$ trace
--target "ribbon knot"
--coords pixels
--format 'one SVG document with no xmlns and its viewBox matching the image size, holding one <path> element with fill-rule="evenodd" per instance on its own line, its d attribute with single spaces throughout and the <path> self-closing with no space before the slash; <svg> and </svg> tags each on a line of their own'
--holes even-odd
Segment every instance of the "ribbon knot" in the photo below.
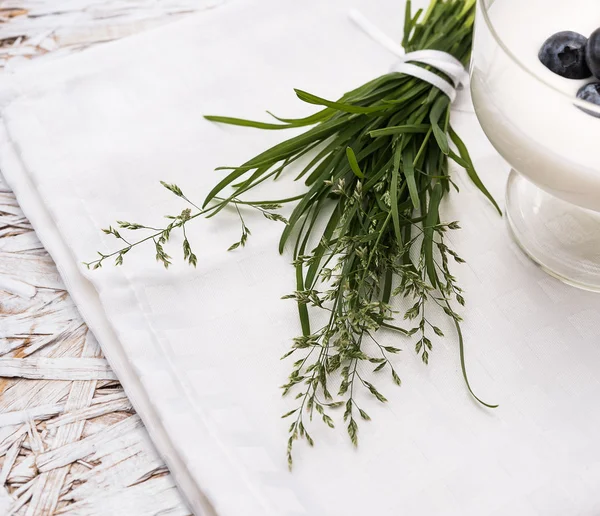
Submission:
<svg viewBox="0 0 600 516">
<path fill-rule="evenodd" d="M 350 19 L 367 35 L 396 56 L 398 60 L 391 68 L 391 72 L 398 72 L 418 78 L 435 86 L 448 96 L 451 102 L 455 101 L 457 94 L 457 90 L 468 83 L 469 77 L 461 62 L 449 53 L 436 50 L 422 50 L 406 53 L 403 48 L 362 15 L 358 10 L 352 10 L 349 14 Z M 433 67 L 449 77 L 452 83 L 429 70 L 411 63 L 420 63 Z"/>
</svg>

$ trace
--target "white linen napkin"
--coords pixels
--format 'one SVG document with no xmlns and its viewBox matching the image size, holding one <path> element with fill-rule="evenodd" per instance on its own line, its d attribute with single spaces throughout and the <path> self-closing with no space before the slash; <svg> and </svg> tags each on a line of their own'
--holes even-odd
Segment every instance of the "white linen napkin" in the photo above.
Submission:
<svg viewBox="0 0 600 516">
<path fill-rule="evenodd" d="M 164 214 L 178 214 L 186 205 L 159 185 L 159 179 L 176 184 L 199 203 L 221 175 L 213 170 L 218 165 L 235 165 L 289 135 L 215 125 L 202 119 L 203 113 L 262 118 L 265 108 L 286 116 L 311 112 L 293 97 L 293 86 L 331 98 L 387 71 L 394 59 L 346 20 L 349 7 L 358 7 L 386 32 L 400 39 L 404 3 L 397 0 L 304 0 L 230 0 L 217 8 L 163 28 L 53 62 L 33 65 L 3 78 L 1 88 L 0 167 L 62 275 L 72 295 L 195 512 L 225 516 L 456 515 L 592 515 L 600 513 L 600 451 L 599 426 L 600 297 L 567 287 L 545 275 L 524 257 L 509 238 L 504 223 L 458 169 L 454 175 L 461 188 L 444 207 L 446 220 L 460 219 L 463 229 L 451 238 L 468 265 L 454 267 L 469 303 L 463 313 L 468 366 L 473 386 L 483 399 L 501 404 L 495 411 L 482 408 L 469 397 L 461 376 L 456 338 L 451 335 L 434 343 L 430 366 L 423 366 L 412 350 L 413 343 L 389 334 L 381 338 L 404 349 L 397 361 L 404 384 L 398 389 L 382 378 L 378 383 L 390 401 L 386 406 L 364 400 L 373 421 L 359 427 L 359 449 L 352 448 L 342 425 L 333 432 L 316 420 L 311 433 L 316 441 L 315 449 L 297 445 L 294 472 L 288 473 L 285 454 L 288 422 L 280 415 L 294 406 L 293 399 L 282 398 L 278 388 L 286 379 L 291 363 L 278 360 L 300 330 L 293 302 L 280 300 L 295 284 L 290 254 L 278 255 L 276 245 L 281 227 L 261 217 L 246 216 L 252 235 L 245 250 L 225 251 L 239 236 L 239 225 L 234 212 L 191 224 L 187 234 L 199 258 L 196 270 L 176 259 L 168 272 L 153 261 L 151 249 L 130 251 L 123 267 L 88 271 L 80 264 L 119 246 L 99 230 L 119 219 L 161 225 Z M 466 139 L 485 183 L 501 199 L 508 168 L 486 141 L 473 114 L 455 112 L 454 125 Z M 282 196 L 303 186 L 284 181 L 265 186 L 263 197 Z"/>
</svg>

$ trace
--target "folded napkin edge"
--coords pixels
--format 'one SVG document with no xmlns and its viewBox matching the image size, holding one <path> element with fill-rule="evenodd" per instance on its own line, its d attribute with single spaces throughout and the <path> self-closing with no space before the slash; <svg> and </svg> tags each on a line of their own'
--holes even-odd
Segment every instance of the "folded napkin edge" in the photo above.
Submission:
<svg viewBox="0 0 600 516">
<path fill-rule="evenodd" d="M 209 499 L 195 481 L 185 462 L 177 452 L 149 399 L 147 393 L 132 369 L 132 365 L 108 320 L 95 288 L 79 271 L 73 255 L 64 242 L 50 214 L 45 207 L 40 196 L 27 174 L 11 140 L 4 122 L 0 120 L 0 169 L 6 182 L 18 199 L 20 207 L 35 231 L 37 236 L 55 264 L 67 290 L 74 300 L 83 320 L 101 345 L 102 350 L 111 367 L 116 373 L 118 378 L 150 435 L 152 441 L 167 465 L 187 503 L 195 513 L 204 516 L 218 516 Z"/>
</svg>

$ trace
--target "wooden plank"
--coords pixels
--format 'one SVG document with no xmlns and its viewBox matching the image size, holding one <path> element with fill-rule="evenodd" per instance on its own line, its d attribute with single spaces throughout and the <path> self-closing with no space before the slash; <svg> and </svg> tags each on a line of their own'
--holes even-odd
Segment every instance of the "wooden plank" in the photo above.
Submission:
<svg viewBox="0 0 600 516">
<path fill-rule="evenodd" d="M 46 295 L 37 295 L 29 305 L 22 306 L 22 302 L 27 300 L 14 296 L 4 300 L 3 309 L 0 313 L 0 338 L 6 338 L 25 337 L 35 335 L 54 335 L 63 330 L 75 321 L 82 323 L 80 316 L 70 298 L 63 292 L 45 292 Z"/>
<path fill-rule="evenodd" d="M 24 232 L 11 236 L 7 236 L 0 239 L 0 252 L 6 252 L 16 253 L 42 249 L 44 248 L 34 232 L 30 231 L 28 232 Z"/>
<path fill-rule="evenodd" d="M 26 435 L 27 431 L 27 425 L 21 425 L 19 426 L 7 427 L 0 429 L 0 457 L 6 454 L 15 441 Z"/>
<path fill-rule="evenodd" d="M 0 289 L 13 294 L 17 295 L 21 297 L 29 298 L 33 298 L 37 292 L 36 287 L 30 284 L 23 281 L 6 276 L 0 276 Z"/>
<path fill-rule="evenodd" d="M 96 516 L 101 515 L 122 516 L 158 514 L 167 514 L 171 516 L 190 516 L 190 512 L 180 501 L 176 487 L 169 476 L 158 476 L 137 485 L 107 492 L 96 491 L 93 496 L 89 496 L 84 500 L 72 504 L 57 512 L 57 514 L 72 516 Z"/>
<path fill-rule="evenodd" d="M 76 421 L 90 419 L 114 412 L 123 411 L 131 411 L 133 407 L 123 391 L 115 394 L 107 395 L 92 400 L 90 407 L 71 411 L 64 415 L 46 423 L 46 428 L 52 428 Z M 66 408 L 66 403 L 56 403 L 54 404 L 42 405 L 21 410 L 2 413 L 0 415 L 0 428 L 9 426 L 10 427 L 25 423 L 31 420 L 42 421 L 49 419 L 65 412 Z M 2 446 L 0 443 L 0 455 L 2 455 Z"/>
<path fill-rule="evenodd" d="M 83 421 L 114 412 L 127 411 L 132 411 L 133 409 L 130 401 L 126 398 L 124 398 L 92 405 L 83 409 L 72 411 L 47 423 L 46 428 L 53 428 L 79 421 Z"/>
<path fill-rule="evenodd" d="M 17 439 L 16 439 L 7 452 L 4 461 L 2 468 L 0 472 L 0 487 L 3 488 L 8 478 L 10 472 L 15 463 L 21 447 L 21 445 L 25 438 L 27 434 L 23 434 Z"/>
<path fill-rule="evenodd" d="M 13 279 L 20 280 L 38 287 L 65 290 L 64 285 L 56 269 L 52 260 L 49 256 L 40 256 L 0 252 L 0 275 L 9 277 Z"/>
<path fill-rule="evenodd" d="M 57 508 L 60 491 L 70 467 L 70 462 L 61 467 L 41 474 L 38 478 L 27 513 L 28 516 L 45 515 L 52 515 Z M 90 406 L 96 387 L 96 380 L 73 381 L 65 406 L 65 411 L 69 412 L 84 409 Z M 74 422 L 60 426 L 52 443 L 53 449 L 59 449 L 80 439 L 84 424 L 84 420 L 75 420 Z M 92 335 L 88 333 L 81 355 L 81 359 L 93 359 L 101 356 L 100 349 L 96 340 Z"/>
<path fill-rule="evenodd" d="M 14 500 L 4 486 L 0 486 L 0 514 L 9 514 L 12 507 L 14 503 Z"/>
<path fill-rule="evenodd" d="M 22 352 L 22 356 L 26 357 L 33 354 L 49 344 L 69 339 L 79 340 L 79 339 L 84 338 L 88 328 L 78 320 L 73 320 L 65 329 L 56 334 L 41 337 L 43 338 L 36 339 L 25 347 Z"/>
<path fill-rule="evenodd" d="M 9 484 L 22 484 L 28 482 L 36 477 L 38 473 L 35 463 L 35 451 L 33 454 L 29 454 L 22 457 L 18 457 L 14 465 L 10 471 L 7 480 Z M 27 449 L 29 444 L 25 441 L 23 444 L 23 449 Z M 32 451 L 30 446 L 29 449 Z"/>
<path fill-rule="evenodd" d="M 15 502 L 9 510 L 7 514 L 21 514 L 20 509 L 31 499 L 35 482 L 35 479 L 32 480 L 23 485 L 13 493 L 13 498 L 17 498 Z"/>
<path fill-rule="evenodd" d="M 132 415 L 124 420 L 93 435 L 76 442 L 68 444 L 56 449 L 48 451 L 39 455 L 36 460 L 37 469 L 41 472 L 46 471 L 63 466 L 79 459 L 83 459 L 94 454 L 102 453 L 102 447 L 105 445 L 110 446 L 122 441 L 127 438 L 127 434 L 143 426 L 140 418 L 136 415 Z"/>
<path fill-rule="evenodd" d="M 43 453 L 45 448 L 40 433 L 37 428 L 37 425 L 31 420 L 28 424 L 28 429 L 27 433 L 28 437 L 28 443 L 30 448 L 36 455 Z"/>
<path fill-rule="evenodd" d="M 161 460 L 153 451 L 153 447 L 142 432 L 132 433 L 136 440 L 104 456 L 100 464 L 92 468 L 69 476 L 61 500 L 80 501 L 94 495 L 95 492 L 105 492 L 111 489 L 122 488 L 142 482 L 151 477 L 165 472 L 166 468 Z"/>
<path fill-rule="evenodd" d="M 54 404 L 48 404 L 16 411 L 7 412 L 0 414 L 0 427 L 11 426 L 24 423 L 33 420 L 42 421 L 61 413 L 65 410 L 65 403 L 56 403 Z"/>
<path fill-rule="evenodd" d="M 0 407 L 5 411 L 21 410 L 33 406 L 49 403 L 57 403 L 67 395 L 69 387 L 69 382 L 51 381 L 33 381 L 20 379 L 12 381 L 0 378 Z M 40 356 L 56 358 L 68 356 L 77 356 L 81 351 L 83 344 L 82 340 L 66 339 L 60 342 L 60 346 L 50 347 L 43 348 L 39 353 Z"/>
<path fill-rule="evenodd" d="M 110 379 L 117 380 L 116 376 L 104 358 L 0 358 L 0 376 L 44 380 L 65 380 Z"/>
</svg>

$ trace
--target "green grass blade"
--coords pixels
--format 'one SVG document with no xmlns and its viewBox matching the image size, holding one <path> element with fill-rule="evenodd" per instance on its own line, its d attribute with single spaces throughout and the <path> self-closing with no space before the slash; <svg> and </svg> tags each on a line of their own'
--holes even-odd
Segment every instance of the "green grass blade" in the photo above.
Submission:
<svg viewBox="0 0 600 516">
<path fill-rule="evenodd" d="M 468 162 L 466 161 L 451 150 L 449 151 L 448 157 L 454 161 L 454 162 L 460 166 L 466 170 L 469 166 Z"/>
<path fill-rule="evenodd" d="M 410 33 L 412 29 L 411 23 L 412 21 L 412 4 L 411 0 L 406 0 L 404 20 L 404 26 L 402 44 L 405 49 L 408 44 L 410 37 Z"/>
<path fill-rule="evenodd" d="M 404 134 L 417 134 L 426 133 L 430 130 L 430 126 L 425 124 L 412 124 L 408 125 L 405 125 L 389 127 L 384 128 L 375 130 L 369 132 L 369 135 L 374 138 L 385 136 L 388 136 Z"/>
<path fill-rule="evenodd" d="M 311 188 L 303 197 L 293 211 L 289 218 L 289 223 L 285 228 L 281 236 L 279 246 L 279 251 L 282 255 L 286 243 L 296 224 L 305 213 L 308 210 L 312 207 L 311 204 L 316 203 L 325 192 L 325 188 L 323 184 L 316 183 Z"/>
<path fill-rule="evenodd" d="M 326 243 L 329 243 L 340 221 L 342 211 L 338 203 L 332 213 L 318 245 L 315 249 L 312 254 L 315 258 L 314 262 L 309 267 L 307 273 L 305 282 L 308 288 L 312 288 L 316 280 L 324 252 L 326 251 Z"/>
<path fill-rule="evenodd" d="M 301 151 L 308 145 L 327 138 L 333 134 L 347 122 L 344 120 L 338 120 L 331 122 L 326 122 L 298 136 L 285 141 L 275 146 L 253 158 L 224 178 L 209 192 L 203 204 L 204 207 L 225 188 L 235 181 L 251 167 L 259 164 L 270 163 L 274 164 Z"/>
<path fill-rule="evenodd" d="M 407 183 L 411 200 L 415 209 L 419 209 L 419 194 L 415 178 L 415 172 L 414 161 L 413 153 L 411 147 L 407 147 L 404 151 L 402 158 L 403 164 L 403 170 Z"/>
<path fill-rule="evenodd" d="M 502 211 L 495 199 L 487 189 L 481 180 L 477 173 L 466 146 L 460 137 L 450 125 L 449 130 L 449 134 L 451 139 L 458 150 L 461 157 L 465 164 L 466 165 L 461 165 L 466 171 L 470 179 L 475 185 L 493 205 L 500 215 L 502 216 Z"/>
<path fill-rule="evenodd" d="M 489 404 L 481 400 L 474 392 L 470 385 L 467 373 L 465 357 L 464 343 L 464 339 L 462 333 L 459 322 L 455 318 L 454 320 L 455 326 L 459 340 L 459 347 L 461 367 L 463 378 L 470 394 L 472 395 L 475 400 L 485 407 L 493 409 L 498 408 L 499 404 Z M 446 305 L 449 310 L 452 310 L 448 302 L 446 302 Z"/>
<path fill-rule="evenodd" d="M 328 100 L 298 89 L 295 89 L 296 94 L 300 100 L 310 104 L 329 107 L 343 112 L 355 114 L 370 114 L 382 112 L 389 108 L 389 106 L 380 106 L 362 107 L 340 102 L 330 101 Z"/>
<path fill-rule="evenodd" d="M 401 149 L 400 142 L 397 142 L 393 161 L 392 174 L 390 186 L 390 207 L 395 236 L 398 246 L 402 247 L 402 237 L 400 227 L 400 223 L 398 207 L 398 179 L 401 160 Z"/>
<path fill-rule="evenodd" d="M 448 139 L 444 130 L 440 127 L 439 122 L 442 115 L 449 105 L 449 99 L 445 96 L 440 96 L 435 102 L 431 110 L 429 117 L 435 140 L 436 140 L 443 154 L 448 155 L 450 150 Z"/>
<path fill-rule="evenodd" d="M 289 124 L 276 124 L 231 117 L 209 115 L 205 115 L 204 118 L 209 121 L 230 125 L 255 128 L 266 130 L 279 130 L 292 128 L 296 126 Z"/>
<path fill-rule="evenodd" d="M 311 334 L 309 313 L 308 312 L 308 308 L 306 304 L 298 302 L 297 304 L 298 308 L 299 315 L 303 336 L 308 336 Z M 301 263 L 296 263 L 296 287 L 297 291 L 304 291 L 303 268 Z"/>
<path fill-rule="evenodd" d="M 295 127 L 302 127 L 316 124 L 322 122 L 331 118 L 336 112 L 336 110 L 330 108 L 326 108 L 307 117 L 294 119 L 290 118 L 285 118 L 277 116 L 268 110 L 267 113 L 268 114 L 275 119 L 285 124 Z"/>
<path fill-rule="evenodd" d="M 360 167 L 355 154 L 351 147 L 346 147 L 346 153 L 347 159 L 350 165 L 350 168 L 359 179 L 364 179 L 365 176 Z"/>
<path fill-rule="evenodd" d="M 383 303 L 389 303 L 390 301 L 392 289 L 393 274 L 393 270 L 391 268 L 387 268 L 384 277 L 384 282 L 381 299 Z"/>
<path fill-rule="evenodd" d="M 439 218 L 439 207 L 443 194 L 443 190 L 440 183 L 436 183 L 431 193 L 425 222 L 425 226 L 423 230 L 424 234 L 424 239 L 423 244 L 427 273 L 432 286 L 437 287 L 438 281 L 433 253 L 434 243 L 434 227 L 438 224 Z"/>
</svg>

